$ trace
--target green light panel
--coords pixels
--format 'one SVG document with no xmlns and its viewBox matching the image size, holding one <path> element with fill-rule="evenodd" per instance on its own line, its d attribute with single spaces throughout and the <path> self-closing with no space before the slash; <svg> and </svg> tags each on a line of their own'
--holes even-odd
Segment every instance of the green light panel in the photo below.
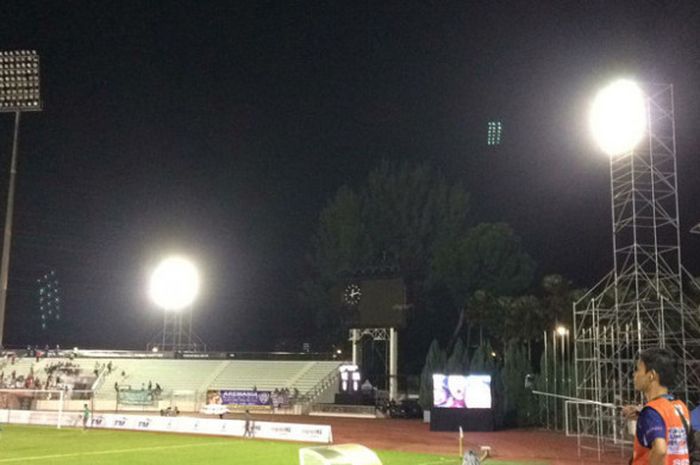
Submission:
<svg viewBox="0 0 700 465">
<path fill-rule="evenodd" d="M 502 129 L 502 123 L 499 121 L 489 121 L 488 124 L 487 145 L 492 146 L 501 145 Z"/>
</svg>

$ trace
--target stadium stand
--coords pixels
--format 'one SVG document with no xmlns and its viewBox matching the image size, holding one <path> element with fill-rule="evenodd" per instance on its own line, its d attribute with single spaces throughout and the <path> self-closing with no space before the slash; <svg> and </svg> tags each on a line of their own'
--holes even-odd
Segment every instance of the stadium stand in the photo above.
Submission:
<svg viewBox="0 0 700 465">
<path fill-rule="evenodd" d="M 114 384 L 118 383 L 121 389 L 131 388 L 135 390 L 148 387 L 150 382 L 153 387 L 157 383 L 166 391 L 199 391 L 206 388 L 202 386 L 202 382 L 213 371 L 226 361 L 194 360 L 156 360 L 120 359 L 113 361 L 113 368 L 111 374 L 107 375 L 99 388 L 99 392 L 114 392 Z"/>
<path fill-rule="evenodd" d="M 179 406 L 181 410 L 197 411 L 204 401 L 207 390 L 247 390 L 272 391 L 284 389 L 295 403 L 308 403 L 316 401 L 328 401 L 338 389 L 338 369 L 343 362 L 338 361 L 282 360 L 191 360 L 159 358 L 130 358 L 121 353 L 119 357 L 111 358 L 103 356 L 54 357 L 37 359 L 30 356 L 18 357 L 13 365 L 8 363 L 4 368 L 6 376 L 14 370 L 18 376 L 26 376 L 33 370 L 35 375 L 45 380 L 47 376 L 46 369 L 52 366 L 68 364 L 72 370 L 78 370 L 69 377 L 80 381 L 80 389 L 93 389 L 95 393 L 96 408 L 108 410 L 120 409 L 115 388 L 119 389 L 120 395 L 137 391 L 149 392 L 150 405 L 142 405 L 140 409 L 161 409 L 173 405 Z M 161 389 L 157 395 L 151 395 L 157 384 Z M 69 403 L 66 408 L 73 409 L 73 405 Z"/>
</svg>

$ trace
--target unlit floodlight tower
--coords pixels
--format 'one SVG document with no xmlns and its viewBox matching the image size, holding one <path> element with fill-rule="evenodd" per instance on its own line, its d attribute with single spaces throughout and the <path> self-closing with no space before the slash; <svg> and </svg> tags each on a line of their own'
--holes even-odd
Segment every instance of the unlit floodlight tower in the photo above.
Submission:
<svg viewBox="0 0 700 465">
<path fill-rule="evenodd" d="M 682 288 L 687 272 L 682 268 L 679 226 L 673 85 L 640 85 L 628 80 L 618 80 L 602 90 L 595 99 L 591 113 L 591 127 L 601 149 L 610 156 L 611 205 L 613 237 L 613 270 L 574 304 L 575 355 L 577 396 L 595 403 L 569 402 L 576 410 L 567 412 L 575 419 L 581 448 L 587 437 L 595 439 L 594 447 L 600 454 L 608 444 L 627 444 L 631 438 L 625 435 L 618 411 L 613 406 L 640 401 L 633 388 L 633 374 L 638 353 L 650 347 L 666 347 L 678 355 L 681 365 L 676 393 L 683 399 L 698 400 L 699 372 L 700 325 Z"/>
<path fill-rule="evenodd" d="M 0 266 L 0 348 L 3 344 L 4 323 L 7 295 L 14 201 L 20 116 L 22 112 L 31 111 L 41 111 L 39 57 L 35 51 L 23 50 L 17 51 L 0 52 L 0 112 L 11 112 L 15 114 L 12 150 L 3 242 L 2 255 Z"/>
</svg>

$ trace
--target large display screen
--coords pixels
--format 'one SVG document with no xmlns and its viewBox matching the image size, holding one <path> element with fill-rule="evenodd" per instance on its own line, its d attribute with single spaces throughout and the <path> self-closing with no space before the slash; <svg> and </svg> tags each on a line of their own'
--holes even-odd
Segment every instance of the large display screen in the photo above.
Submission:
<svg viewBox="0 0 700 465">
<path fill-rule="evenodd" d="M 433 406 L 440 408 L 473 408 L 488 409 L 492 408 L 491 383 L 491 375 L 453 375 L 433 374 Z"/>
</svg>

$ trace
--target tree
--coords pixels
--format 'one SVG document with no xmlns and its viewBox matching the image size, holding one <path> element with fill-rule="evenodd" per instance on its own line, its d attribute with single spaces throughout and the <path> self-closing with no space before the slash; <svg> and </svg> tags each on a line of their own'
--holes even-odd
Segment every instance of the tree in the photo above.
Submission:
<svg viewBox="0 0 700 465">
<path fill-rule="evenodd" d="M 504 364 L 502 372 L 503 377 L 505 404 L 504 408 L 506 421 L 510 420 L 520 426 L 526 426 L 532 423 L 535 418 L 536 412 L 533 408 L 533 402 L 532 395 L 525 388 L 525 378 L 527 374 L 531 373 L 532 368 L 521 342 L 511 341 L 508 346 L 504 359 Z"/>
<path fill-rule="evenodd" d="M 493 349 L 488 341 L 479 345 L 472 356 L 470 366 L 470 372 L 479 372 L 491 374 L 495 371 L 496 367 L 495 358 Z"/>
<path fill-rule="evenodd" d="M 547 319 L 551 322 L 550 324 L 560 323 L 571 329 L 573 324 L 572 306 L 583 294 L 582 290 L 574 288 L 572 283 L 561 275 L 557 274 L 545 275 L 542 281 L 542 285 L 543 295 L 542 299 L 543 309 Z"/>
<path fill-rule="evenodd" d="M 419 404 L 424 410 L 429 410 L 433 404 L 433 374 L 442 372 L 445 367 L 445 353 L 440 347 L 438 341 L 434 339 L 431 344 L 426 357 L 424 366 L 420 377 Z"/>
<path fill-rule="evenodd" d="M 447 361 L 446 368 L 445 367 L 446 374 L 463 374 L 465 370 L 464 364 L 463 362 L 465 354 L 465 349 L 461 339 L 458 338 L 457 342 L 455 343 L 450 356 Z"/>
<path fill-rule="evenodd" d="M 491 306 L 488 312 L 480 311 L 480 305 L 486 302 L 480 296 L 511 296 L 523 291 L 529 286 L 532 280 L 535 267 L 534 260 L 524 251 L 520 239 L 509 226 L 503 223 L 482 223 L 450 241 L 442 241 L 436 251 L 431 271 L 433 282 L 445 286 L 456 309 L 457 316 L 453 334 L 455 341 L 466 322 L 468 326 L 467 340 L 470 340 L 471 326 L 475 323 L 484 325 L 487 314 L 497 321 L 503 319 L 503 305 Z"/>
<path fill-rule="evenodd" d="M 413 342 L 401 348 L 401 369 L 412 374 L 420 370 L 419 361 L 426 352 L 429 341 L 426 334 L 447 342 L 446 349 L 449 354 L 466 329 L 466 346 L 461 356 L 461 367 L 468 366 L 473 330 L 478 327 L 481 343 L 484 336 L 492 338 L 501 351 L 507 341 L 499 332 L 506 329 L 515 335 L 515 325 L 507 316 L 529 306 L 520 301 L 514 308 L 510 301 L 530 285 L 535 265 L 531 257 L 525 252 L 520 239 L 509 226 L 503 223 L 483 223 L 472 227 L 468 211 L 468 195 L 462 186 L 426 165 L 399 165 L 383 162 L 358 188 L 342 187 L 321 212 L 309 259 L 310 268 L 300 294 L 305 308 L 312 313 L 316 332 L 331 342 L 344 338 L 346 326 L 341 301 L 342 288 L 349 275 L 376 265 L 389 263 L 395 266 L 406 284 L 408 298 L 413 307 L 402 337 Z"/>
<path fill-rule="evenodd" d="M 468 195 L 460 184 L 449 182 L 446 177 L 427 165 L 412 166 L 383 163 L 370 173 L 365 183 L 355 190 L 347 186 L 341 188 L 320 214 L 318 228 L 312 240 L 312 252 L 309 257 L 310 266 L 300 294 L 304 307 L 313 313 L 317 332 L 329 338 L 340 339 L 344 328 L 339 322 L 340 299 L 338 289 L 348 274 L 377 264 L 389 262 L 397 264 L 414 306 L 413 319 L 421 329 L 438 335 L 446 317 L 434 318 L 426 309 L 432 305 L 427 299 L 425 282 L 437 243 L 441 241 L 453 241 L 456 236 L 465 232 L 469 225 Z M 414 349 L 423 354 L 428 342 L 415 338 L 416 344 Z M 432 311 L 440 312 L 444 305 L 434 305 Z"/>
<path fill-rule="evenodd" d="M 492 400 L 495 426 L 499 427 L 503 424 L 505 408 L 504 395 L 504 386 L 500 370 L 497 361 L 497 355 L 494 351 L 489 342 L 486 341 L 477 347 L 472 357 L 470 369 L 470 373 L 478 373 L 489 374 L 491 377 L 491 382 Z"/>
</svg>

